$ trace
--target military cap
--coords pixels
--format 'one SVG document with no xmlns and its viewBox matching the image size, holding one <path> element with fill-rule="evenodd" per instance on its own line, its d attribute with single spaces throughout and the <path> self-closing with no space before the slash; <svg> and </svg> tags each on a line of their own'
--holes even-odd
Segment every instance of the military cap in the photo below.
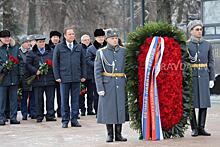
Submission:
<svg viewBox="0 0 220 147">
<path fill-rule="evenodd" d="M 118 37 L 119 36 L 117 31 L 113 29 L 110 29 L 106 30 L 106 38 L 113 37 Z"/>
<path fill-rule="evenodd" d="M 188 27 L 188 30 L 191 31 L 194 27 L 199 26 L 203 27 L 203 24 L 201 20 L 192 20 L 194 21 L 190 21 L 187 27 Z"/>
</svg>

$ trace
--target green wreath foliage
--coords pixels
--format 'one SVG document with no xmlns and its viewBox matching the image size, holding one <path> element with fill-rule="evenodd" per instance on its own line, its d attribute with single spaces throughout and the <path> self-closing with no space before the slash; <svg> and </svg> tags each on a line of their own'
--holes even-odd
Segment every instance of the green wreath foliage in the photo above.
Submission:
<svg viewBox="0 0 220 147">
<path fill-rule="evenodd" d="M 186 47 L 186 37 L 184 33 L 178 28 L 166 23 L 162 23 L 150 22 L 152 23 L 147 23 L 142 27 L 137 28 L 135 32 L 130 33 L 128 37 L 128 41 L 126 47 L 127 48 L 126 55 L 126 69 L 127 81 L 128 101 L 129 112 L 130 120 L 130 124 L 133 129 L 137 131 L 140 135 L 140 140 L 142 137 L 141 130 L 141 110 L 139 109 L 138 90 L 138 61 L 137 61 L 139 53 L 140 47 L 144 42 L 147 37 L 156 36 L 161 36 L 161 37 L 165 36 L 174 38 L 180 45 L 181 47 L 183 71 L 182 73 L 183 79 L 183 99 L 182 97 L 183 103 L 183 115 L 179 123 L 174 126 L 171 130 L 167 131 L 163 130 L 163 134 L 164 138 L 183 137 L 185 131 L 188 127 L 188 120 L 191 114 L 192 94 L 192 72 L 190 67 L 189 58 Z"/>
</svg>

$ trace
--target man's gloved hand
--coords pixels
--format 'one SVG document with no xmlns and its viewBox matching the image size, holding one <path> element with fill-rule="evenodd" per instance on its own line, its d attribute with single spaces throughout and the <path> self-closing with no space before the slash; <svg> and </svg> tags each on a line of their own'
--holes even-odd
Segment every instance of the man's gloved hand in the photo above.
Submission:
<svg viewBox="0 0 220 147">
<path fill-rule="evenodd" d="M 105 95 L 105 91 L 99 91 L 98 94 L 100 96 L 104 96 Z"/>
<path fill-rule="evenodd" d="M 209 88 L 213 88 L 214 86 L 214 81 L 212 80 L 213 81 L 209 81 Z"/>
</svg>

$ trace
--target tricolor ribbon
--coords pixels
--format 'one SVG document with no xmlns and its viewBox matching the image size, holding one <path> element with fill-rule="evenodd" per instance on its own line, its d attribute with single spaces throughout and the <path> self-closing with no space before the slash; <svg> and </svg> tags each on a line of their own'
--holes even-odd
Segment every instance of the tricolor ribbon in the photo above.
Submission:
<svg viewBox="0 0 220 147">
<path fill-rule="evenodd" d="M 156 140 L 163 140 L 162 128 L 161 127 L 160 115 L 159 102 L 158 95 L 156 78 L 160 71 L 160 67 L 163 55 L 164 49 L 164 39 L 161 37 L 154 37 L 151 43 L 145 62 L 145 67 L 144 88 L 143 98 L 142 117 L 142 129 L 143 139 L 146 140 L 151 140 L 149 139 Z"/>
</svg>

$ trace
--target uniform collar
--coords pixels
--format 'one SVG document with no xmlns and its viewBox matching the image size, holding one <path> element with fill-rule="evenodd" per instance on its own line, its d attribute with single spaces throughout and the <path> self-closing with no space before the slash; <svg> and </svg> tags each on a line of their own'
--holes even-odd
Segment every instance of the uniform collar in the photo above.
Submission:
<svg viewBox="0 0 220 147">
<path fill-rule="evenodd" d="M 119 45 L 114 46 L 116 47 L 111 46 L 113 45 L 107 44 L 107 48 L 114 51 L 118 51 L 120 49 L 119 46 Z"/>
<path fill-rule="evenodd" d="M 202 36 L 200 39 L 196 38 L 193 36 L 191 36 L 190 39 L 191 42 L 196 43 L 202 43 L 204 40 Z"/>
</svg>

